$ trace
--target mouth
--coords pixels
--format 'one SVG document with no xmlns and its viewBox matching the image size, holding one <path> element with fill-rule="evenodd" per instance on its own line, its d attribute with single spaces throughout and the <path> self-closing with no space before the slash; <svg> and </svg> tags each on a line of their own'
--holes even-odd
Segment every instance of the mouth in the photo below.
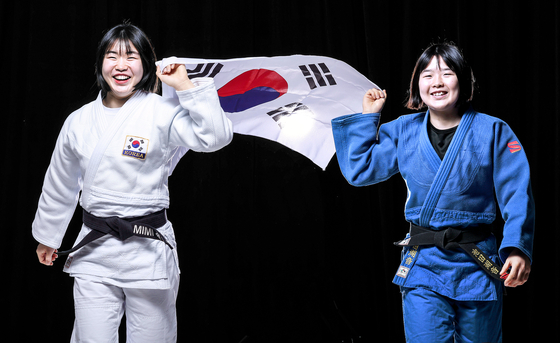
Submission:
<svg viewBox="0 0 560 343">
<path fill-rule="evenodd" d="M 114 75 L 113 78 L 117 83 L 126 83 L 132 77 L 125 75 Z"/>
<path fill-rule="evenodd" d="M 448 93 L 444 91 L 437 91 L 439 92 L 434 92 L 430 94 L 433 96 L 438 97 L 442 97 L 446 95 Z"/>
</svg>

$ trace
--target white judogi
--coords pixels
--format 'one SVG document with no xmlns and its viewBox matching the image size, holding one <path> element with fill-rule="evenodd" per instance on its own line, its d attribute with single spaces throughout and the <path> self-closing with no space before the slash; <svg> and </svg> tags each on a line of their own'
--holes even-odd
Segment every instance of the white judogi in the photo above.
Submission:
<svg viewBox="0 0 560 343">
<path fill-rule="evenodd" d="M 222 111 L 213 81 L 207 78 L 200 78 L 193 81 L 197 87 L 189 90 L 177 92 L 178 99 L 164 99 L 156 94 L 137 91 L 123 106 L 114 120 L 109 124 L 104 113 L 101 95 L 94 101 L 73 112 L 67 119 L 59 135 L 45 179 L 35 219 L 32 225 L 33 236 L 38 242 L 53 248 L 59 248 L 79 198 L 81 206 L 93 215 L 101 217 L 135 217 L 153 213 L 169 206 L 168 178 L 182 154 L 188 149 L 204 152 L 216 151 L 229 143 L 233 136 L 232 125 Z M 176 249 L 171 249 L 162 241 L 134 236 L 122 242 L 109 234 L 70 254 L 63 270 L 83 280 L 125 288 L 144 289 L 168 289 L 177 287 L 178 267 Z M 158 230 L 172 246 L 176 247 L 172 224 L 169 222 Z M 80 240 L 91 230 L 83 225 L 76 242 Z"/>
</svg>

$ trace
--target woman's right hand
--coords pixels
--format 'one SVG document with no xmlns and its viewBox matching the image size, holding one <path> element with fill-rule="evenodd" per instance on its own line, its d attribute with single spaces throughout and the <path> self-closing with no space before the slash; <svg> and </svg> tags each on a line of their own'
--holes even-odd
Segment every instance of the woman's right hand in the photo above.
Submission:
<svg viewBox="0 0 560 343">
<path fill-rule="evenodd" d="M 57 250 L 55 249 L 42 244 L 39 244 L 36 251 L 39 261 L 39 262 L 48 266 L 52 266 L 58 255 L 56 254 Z"/>
<path fill-rule="evenodd" d="M 363 113 L 380 113 L 384 106 L 387 96 L 386 90 L 381 90 L 374 88 L 369 90 L 368 90 L 364 96 L 363 101 Z"/>
<path fill-rule="evenodd" d="M 161 81 L 172 87 L 177 91 L 181 91 L 189 89 L 196 87 L 189 78 L 185 65 L 181 64 L 170 64 L 163 69 L 163 72 L 158 64 L 156 74 Z"/>
</svg>

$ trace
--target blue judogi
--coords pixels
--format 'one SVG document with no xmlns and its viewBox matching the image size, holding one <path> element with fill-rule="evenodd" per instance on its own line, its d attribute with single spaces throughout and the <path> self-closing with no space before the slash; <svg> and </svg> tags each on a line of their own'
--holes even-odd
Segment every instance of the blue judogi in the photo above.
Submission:
<svg viewBox="0 0 560 343">
<path fill-rule="evenodd" d="M 507 124 L 499 119 L 468 109 L 463 116 L 444 159 L 440 159 L 430 142 L 427 131 L 429 112 L 406 115 L 379 127 L 380 113 L 356 114 L 337 118 L 332 121 L 333 132 L 338 160 L 343 174 L 350 184 L 357 186 L 366 186 L 386 180 L 399 172 L 407 184 L 408 194 L 405 209 L 405 218 L 409 222 L 436 230 L 452 227 L 476 229 L 479 225 L 492 223 L 496 217 L 496 199 L 505 222 L 502 241 L 498 251 L 495 237 L 491 236 L 476 245 L 496 262 L 499 256 L 502 262 L 506 260 L 512 248 L 518 248 L 531 259 L 532 255 L 534 224 L 534 203 L 531 190 L 528 160 L 519 141 Z M 494 301 L 501 299 L 502 285 L 490 277 L 465 251 L 441 249 L 435 246 L 405 247 L 402 261 L 393 282 L 404 289 L 423 288 L 457 301 Z"/>
</svg>

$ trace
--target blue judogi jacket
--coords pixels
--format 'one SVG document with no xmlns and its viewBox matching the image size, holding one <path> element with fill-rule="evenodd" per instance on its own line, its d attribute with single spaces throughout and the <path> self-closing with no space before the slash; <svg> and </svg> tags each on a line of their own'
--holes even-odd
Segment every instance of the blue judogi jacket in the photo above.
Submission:
<svg viewBox="0 0 560 343">
<path fill-rule="evenodd" d="M 380 113 L 355 114 L 336 118 L 332 121 L 333 133 L 339 165 L 343 174 L 350 184 L 356 186 L 366 186 L 386 180 L 399 172 L 407 184 L 408 193 L 405 209 L 405 218 L 409 222 L 436 230 L 452 227 L 476 229 L 479 225 L 492 223 L 496 217 L 496 205 L 495 196 L 504 220 L 503 237 L 499 251 L 493 235 L 476 245 L 495 261 L 506 261 L 512 248 L 518 248 L 532 260 L 534 225 L 534 204 L 531 188 L 529 165 L 521 144 L 508 125 L 501 120 L 469 109 L 464 114 L 446 154 L 442 161 L 434 150 L 428 137 L 427 124 L 429 112 L 406 115 L 379 127 Z M 392 282 L 402 287 L 424 287 L 455 300 L 470 301 L 497 300 L 497 292 L 503 291 L 500 282 L 491 278 L 465 251 L 441 249 L 435 246 L 404 247 L 402 263 Z"/>
</svg>

